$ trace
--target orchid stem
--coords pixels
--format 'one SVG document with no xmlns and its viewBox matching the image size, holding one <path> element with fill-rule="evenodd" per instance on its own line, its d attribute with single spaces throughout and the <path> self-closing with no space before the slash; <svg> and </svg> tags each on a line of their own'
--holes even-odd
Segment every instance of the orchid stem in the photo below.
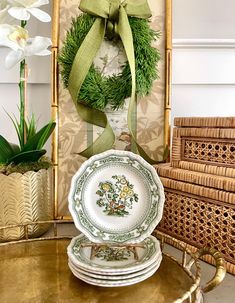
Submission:
<svg viewBox="0 0 235 303">
<path fill-rule="evenodd" d="M 27 26 L 27 21 L 26 20 L 22 20 L 21 23 L 21 27 L 24 28 L 25 28 L 26 24 Z"/>
<path fill-rule="evenodd" d="M 19 84 L 20 96 L 20 142 L 21 147 L 22 149 L 25 143 L 26 132 L 25 127 L 25 92 L 24 94 L 25 86 L 24 80 L 25 68 L 25 60 L 24 60 L 20 62 L 20 80 Z"/>
<path fill-rule="evenodd" d="M 27 74 L 27 69 L 25 60 L 22 60 L 20 63 L 20 80 L 19 84 L 20 98 L 20 145 L 22 149 L 27 140 L 26 123 L 26 96 L 27 80 L 26 82 Z M 27 21 L 21 21 L 21 27 L 24 28 L 26 27 Z"/>
</svg>

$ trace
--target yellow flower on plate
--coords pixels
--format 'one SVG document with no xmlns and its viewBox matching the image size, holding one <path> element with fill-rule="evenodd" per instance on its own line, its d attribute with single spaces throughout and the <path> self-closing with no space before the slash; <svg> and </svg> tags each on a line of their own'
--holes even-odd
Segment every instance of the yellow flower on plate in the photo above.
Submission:
<svg viewBox="0 0 235 303">
<path fill-rule="evenodd" d="M 121 184 L 125 185 L 126 183 L 126 179 L 124 178 L 123 177 L 120 181 Z"/>
<path fill-rule="evenodd" d="M 127 194 L 127 193 L 123 191 L 120 193 L 120 198 L 123 199 L 121 198 L 126 198 Z"/>
<path fill-rule="evenodd" d="M 131 189 L 127 186 L 124 186 L 123 189 L 124 192 L 127 192 Z"/>
<path fill-rule="evenodd" d="M 128 196 L 132 197 L 134 195 L 134 191 L 130 189 L 128 192 Z"/>
<path fill-rule="evenodd" d="M 105 191 L 109 191 L 110 189 L 110 185 L 106 183 L 105 182 L 102 186 L 102 189 Z"/>
</svg>

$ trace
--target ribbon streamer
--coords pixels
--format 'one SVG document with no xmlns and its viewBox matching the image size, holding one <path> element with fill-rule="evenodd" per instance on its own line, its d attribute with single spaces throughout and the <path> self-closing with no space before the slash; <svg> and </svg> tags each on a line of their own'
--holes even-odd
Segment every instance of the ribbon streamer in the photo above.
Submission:
<svg viewBox="0 0 235 303">
<path fill-rule="evenodd" d="M 113 131 L 109 124 L 106 116 L 103 112 L 89 108 L 77 102 L 79 93 L 82 85 L 90 68 L 97 53 L 101 46 L 107 28 L 114 28 L 121 39 L 125 50 L 130 67 L 132 79 L 132 89 L 128 112 L 128 125 L 136 151 L 147 161 L 152 164 L 157 162 L 149 157 L 145 152 L 142 147 L 138 145 L 133 129 L 135 128 L 133 118 L 133 114 L 136 104 L 136 83 L 135 58 L 132 31 L 129 23 L 128 16 L 143 18 L 147 18 L 151 17 L 151 12 L 146 0 L 128 0 L 124 1 L 118 0 L 81 0 L 79 8 L 84 12 L 97 17 L 89 32 L 83 42 L 77 53 L 70 73 L 68 89 L 80 115 L 85 121 L 104 128 L 104 131 L 94 143 L 81 153 L 84 156 L 89 157 L 93 154 L 99 153 L 103 151 L 111 148 L 114 142 L 115 138 Z"/>
</svg>

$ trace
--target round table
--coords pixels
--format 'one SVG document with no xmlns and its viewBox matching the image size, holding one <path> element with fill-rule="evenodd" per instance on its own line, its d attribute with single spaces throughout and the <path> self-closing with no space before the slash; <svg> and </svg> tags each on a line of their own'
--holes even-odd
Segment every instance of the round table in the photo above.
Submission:
<svg viewBox="0 0 235 303">
<path fill-rule="evenodd" d="M 0 246 L 0 293 L 1 303 L 23 303 L 43 302 L 48 303 L 53 302 L 60 303 L 64 302 L 68 303 L 72 302 L 81 303 L 129 303 L 133 302 L 138 303 L 164 303 L 183 302 L 182 297 L 186 298 L 189 293 L 191 297 L 191 302 L 202 302 L 201 291 L 199 285 L 198 277 L 194 277 L 187 269 L 169 255 L 163 254 L 163 259 L 159 269 L 152 277 L 140 283 L 131 286 L 112 288 L 106 288 L 89 285 L 73 276 L 68 266 L 67 249 L 70 239 L 49 239 L 44 240 L 37 240 L 14 243 L 6 243 Z"/>
</svg>

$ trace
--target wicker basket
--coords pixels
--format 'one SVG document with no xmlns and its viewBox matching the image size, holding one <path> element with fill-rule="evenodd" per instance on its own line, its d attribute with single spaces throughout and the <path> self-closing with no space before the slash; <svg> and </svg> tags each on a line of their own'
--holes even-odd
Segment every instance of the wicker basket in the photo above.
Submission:
<svg viewBox="0 0 235 303">
<path fill-rule="evenodd" d="M 164 232 L 195 247 L 200 248 L 204 246 L 209 246 L 214 247 L 223 254 L 223 256 L 227 261 L 227 270 L 231 273 L 235 274 L 235 194 L 186 182 L 183 180 L 193 180 L 196 184 L 200 179 L 193 179 L 190 171 L 175 169 L 166 165 L 158 165 L 157 170 L 165 189 L 166 198 L 163 217 L 158 229 Z M 210 183 L 210 179 L 208 175 L 207 182 Z M 205 260 L 211 262 L 210 257 Z M 215 180 L 212 176 L 211 183 Z M 175 180 L 177 175 L 179 180 Z"/>
<path fill-rule="evenodd" d="M 173 167 L 175 167 L 213 174 L 235 178 L 235 118 L 175 118 L 175 125 L 181 127 L 176 127 L 173 131 L 172 154 L 172 159 L 171 163 Z"/>
<path fill-rule="evenodd" d="M 176 118 L 174 122 L 176 127 L 173 131 L 172 158 L 171 164 L 163 164 L 156 167 L 158 173 L 165 188 L 166 199 L 163 217 L 158 229 L 188 244 L 192 250 L 193 247 L 213 246 L 222 253 L 227 262 L 227 269 L 230 273 L 235 274 L 235 118 Z M 210 257 L 206 257 L 205 260 L 212 264 L 214 262 Z"/>
</svg>

